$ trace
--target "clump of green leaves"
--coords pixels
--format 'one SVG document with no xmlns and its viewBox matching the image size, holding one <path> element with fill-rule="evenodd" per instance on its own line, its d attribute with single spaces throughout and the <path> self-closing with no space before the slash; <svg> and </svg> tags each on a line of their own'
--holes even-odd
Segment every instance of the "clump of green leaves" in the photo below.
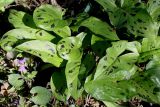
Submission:
<svg viewBox="0 0 160 107">
<path fill-rule="evenodd" d="M 159 18 L 160 14 L 159 9 L 160 1 L 150 0 L 146 3 L 139 0 L 135 0 L 131 1 L 127 0 L 96 0 L 96 3 L 108 14 L 109 22 L 107 22 L 94 16 L 90 16 L 86 13 L 85 17 L 81 15 L 77 16 L 77 20 L 73 19 L 73 20 L 65 18 L 65 10 L 56 6 L 45 4 L 35 9 L 32 16 L 24 12 L 15 10 L 10 10 L 9 21 L 15 28 L 5 33 L 2 38 L 0 44 L 3 49 L 7 51 L 12 51 L 25 52 L 41 58 L 44 62 L 52 64 L 60 70 L 53 72 L 50 83 L 53 94 L 59 101 L 65 101 L 72 97 L 76 100 L 86 94 L 85 91 L 97 99 L 106 102 L 114 103 L 118 101 L 127 101 L 136 96 L 143 100 L 160 104 L 160 100 L 159 68 L 160 49 L 159 24 Z M 46 100 L 43 100 L 44 93 L 51 94 L 46 90 L 39 87 L 34 87 L 31 93 L 37 93 L 37 96 L 33 96 L 31 99 L 36 104 L 45 105 L 48 103 L 51 96 L 49 95 Z M 24 82 L 16 76 L 16 80 L 21 81 L 15 84 L 11 81 L 9 82 L 14 86 L 18 87 Z M 8 79 L 12 80 L 13 73 L 11 74 Z M 79 28 L 84 28 L 83 32 L 80 32 Z M 118 31 L 124 32 L 119 34 Z M 126 28 L 126 31 L 121 30 Z"/>
</svg>

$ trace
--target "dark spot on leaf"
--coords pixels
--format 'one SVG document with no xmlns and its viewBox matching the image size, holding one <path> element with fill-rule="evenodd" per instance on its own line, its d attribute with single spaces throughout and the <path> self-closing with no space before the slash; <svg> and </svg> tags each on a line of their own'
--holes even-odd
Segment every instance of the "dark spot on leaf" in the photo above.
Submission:
<svg viewBox="0 0 160 107">
<path fill-rule="evenodd" d="M 136 20 L 141 23 L 142 22 L 144 22 L 140 19 Z"/>
<path fill-rule="evenodd" d="M 12 41 L 8 41 L 3 45 L 4 47 L 8 46 L 8 44 Z"/>
<path fill-rule="evenodd" d="M 59 30 L 56 32 L 60 33 L 62 31 Z"/>
<path fill-rule="evenodd" d="M 103 66 L 103 69 L 106 69 L 107 67 L 108 66 Z"/>
<path fill-rule="evenodd" d="M 63 45 L 61 45 L 60 50 L 61 50 L 66 46 Z"/>
<path fill-rule="evenodd" d="M 134 20 L 134 24 L 137 24 L 136 20 L 135 22 Z"/>
<path fill-rule="evenodd" d="M 47 21 L 42 22 L 45 23 L 45 24 L 50 22 Z"/>
<path fill-rule="evenodd" d="M 41 15 L 37 15 L 37 17 L 41 17 Z M 37 10 L 37 12 L 38 12 L 38 11 Z"/>
<path fill-rule="evenodd" d="M 66 49 L 66 54 L 70 54 L 71 50 L 72 49 Z M 68 51 L 68 52 L 67 53 L 67 51 Z"/>
<path fill-rule="evenodd" d="M 52 23 L 51 28 L 54 28 L 56 26 L 53 24 Z"/>
<path fill-rule="evenodd" d="M 119 83 L 121 81 L 116 81 L 116 83 Z"/>
<path fill-rule="evenodd" d="M 8 37 L 8 35 L 4 35 L 2 39 L 4 39 Z"/>
<path fill-rule="evenodd" d="M 73 86 L 72 82 L 71 84 L 69 84 L 70 87 L 74 87 Z"/>
<path fill-rule="evenodd" d="M 22 80 L 24 78 L 18 78 L 18 80 Z"/>
<path fill-rule="evenodd" d="M 123 96 L 126 94 L 122 92 L 119 94 Z"/>
<path fill-rule="evenodd" d="M 112 60 L 114 60 L 114 58 L 112 57 L 109 58 Z"/>
<path fill-rule="evenodd" d="M 62 53 L 61 55 L 64 57 L 66 55 Z"/>
<path fill-rule="evenodd" d="M 39 35 L 42 36 L 42 32 L 40 32 Z"/>
<path fill-rule="evenodd" d="M 74 70 L 69 70 L 69 73 L 72 73 L 73 71 Z"/>
<path fill-rule="evenodd" d="M 123 16 L 126 16 L 126 13 L 124 11 Z"/>
<path fill-rule="evenodd" d="M 41 11 L 46 12 L 46 10 L 42 9 L 41 10 Z"/>
<path fill-rule="evenodd" d="M 40 17 L 36 18 L 39 20 L 44 20 L 44 18 Z"/>
<path fill-rule="evenodd" d="M 115 66 L 111 66 L 115 69 L 117 69 L 119 67 Z"/>
<path fill-rule="evenodd" d="M 39 93 L 34 93 L 33 96 L 37 96 L 38 94 Z"/>
<path fill-rule="evenodd" d="M 30 49 L 26 51 L 28 51 L 29 52 L 33 50 Z"/>
<path fill-rule="evenodd" d="M 160 88 L 159 87 L 155 87 L 153 90 L 153 94 L 154 93 L 160 92 Z"/>
<path fill-rule="evenodd" d="M 139 30 L 137 30 L 137 33 L 144 34 L 144 33 Z"/>
<path fill-rule="evenodd" d="M 71 42 L 71 48 L 75 47 L 74 46 L 73 42 L 72 44 Z"/>
<path fill-rule="evenodd" d="M 134 13 L 129 14 L 132 16 L 133 16 L 137 15 Z"/>
<path fill-rule="evenodd" d="M 147 30 L 146 26 L 145 28 L 144 26 L 144 30 Z"/>
</svg>

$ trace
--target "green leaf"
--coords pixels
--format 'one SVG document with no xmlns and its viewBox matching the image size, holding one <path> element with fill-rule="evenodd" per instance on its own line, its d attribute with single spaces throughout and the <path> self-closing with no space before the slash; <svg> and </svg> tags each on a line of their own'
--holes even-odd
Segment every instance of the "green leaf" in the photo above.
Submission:
<svg viewBox="0 0 160 107">
<path fill-rule="evenodd" d="M 14 0 L 1 0 L 0 3 L 0 10 L 4 11 L 4 7 L 14 2 Z"/>
<path fill-rule="evenodd" d="M 32 40 L 33 41 L 29 41 L 24 43 L 17 46 L 16 49 L 32 54 L 39 57 L 45 62 L 47 62 L 52 64 L 57 67 L 60 67 L 63 61 L 64 60 L 60 58 L 57 54 L 56 45 L 48 41 Z"/>
<path fill-rule="evenodd" d="M 144 38 L 142 42 L 142 47 L 140 55 L 139 62 L 144 62 L 151 58 L 152 58 L 153 55 L 158 55 L 159 57 L 160 53 L 160 48 L 159 50 L 160 46 L 160 42 L 158 41 L 160 41 L 160 37 L 158 36 L 159 37 L 151 38 Z"/>
<path fill-rule="evenodd" d="M 68 61 L 66 65 L 65 72 L 67 83 L 68 90 L 71 95 L 74 99 L 78 99 L 79 96 L 78 91 L 78 76 L 80 68 L 81 63 L 81 59 L 73 61 Z"/>
<path fill-rule="evenodd" d="M 96 2 L 97 2 L 102 6 L 104 6 L 102 7 L 106 10 L 105 11 L 109 12 L 113 12 L 115 8 L 116 10 L 117 7 L 115 3 L 116 0 L 96 0 Z"/>
<path fill-rule="evenodd" d="M 153 19 L 154 20 L 159 22 L 160 20 L 160 0 L 149 0 L 147 4 L 148 6 L 148 8 L 147 9 Z"/>
<path fill-rule="evenodd" d="M 79 85 L 78 85 L 80 88 L 83 87 L 87 77 L 88 76 L 91 71 L 92 73 L 92 71 L 96 64 L 95 57 L 94 59 L 93 53 L 88 53 L 84 58 L 82 61 L 79 72 L 78 77 L 79 81 Z"/>
<path fill-rule="evenodd" d="M 110 42 L 104 39 L 103 38 L 93 34 L 91 38 L 91 47 L 93 51 L 94 51 L 97 56 L 102 57 L 103 57 L 106 52 L 106 49 L 110 46 Z"/>
<path fill-rule="evenodd" d="M 65 38 L 71 36 L 71 31 L 69 27 L 67 26 L 63 27 L 54 27 L 53 31 L 58 35 L 63 38 Z"/>
<path fill-rule="evenodd" d="M 153 21 L 151 17 L 147 12 L 146 10 L 142 9 L 134 9 L 136 10 L 132 11 L 128 17 L 127 26 L 125 26 L 129 29 L 127 30 L 134 35 L 135 35 L 135 37 L 139 36 L 146 37 L 150 38 L 151 37 L 157 36 L 159 27 L 158 24 Z"/>
<path fill-rule="evenodd" d="M 61 24 L 61 25 L 66 26 L 66 21 L 65 23 L 62 19 L 63 14 L 64 16 L 64 11 L 60 7 L 47 4 L 43 4 L 45 5 L 41 5 L 40 7 L 36 8 L 33 14 L 33 18 L 35 23 L 36 23 L 37 26 L 41 28 L 49 31 L 53 31 L 54 26 L 59 26 L 58 24 L 62 23 Z"/>
<path fill-rule="evenodd" d="M 26 28 L 31 27 L 32 28 L 36 28 L 36 26 L 34 22 L 33 23 L 33 19 L 32 16 L 24 12 L 11 9 L 8 17 L 9 22 L 16 28 Z"/>
<path fill-rule="evenodd" d="M 120 100 L 125 102 L 126 100 L 127 102 L 128 98 L 132 98 L 132 97 L 137 94 L 134 93 L 136 93 L 136 89 L 135 88 L 130 85 L 132 84 L 127 84 L 126 82 L 122 82 L 114 83 L 108 78 L 103 79 L 97 80 L 96 80 L 88 82 L 85 84 L 85 90 L 95 98 L 101 101 L 106 101 L 113 102 L 120 101 Z"/>
<path fill-rule="evenodd" d="M 159 66 L 158 68 L 154 68 L 146 71 L 142 73 L 137 73 L 129 80 L 121 80 L 115 81 L 116 77 L 115 78 L 111 78 L 108 76 L 98 80 L 91 81 L 85 84 L 85 90 L 94 97 L 99 100 L 104 101 L 116 102 L 119 101 L 127 101 L 135 96 L 137 96 L 145 101 L 153 102 L 156 103 L 160 103 L 160 96 L 159 98 L 160 93 L 159 82 L 158 83 L 160 74 L 159 71 Z"/>
<path fill-rule="evenodd" d="M 64 102 L 66 101 L 67 91 L 67 84 L 66 80 L 65 73 L 64 71 L 56 71 L 58 72 L 54 72 L 52 75 L 50 83 L 52 92 L 53 94 L 56 98 L 57 99 L 61 101 L 65 101 Z"/>
<path fill-rule="evenodd" d="M 111 24 L 115 26 L 116 28 L 120 28 L 126 25 L 127 21 L 126 21 L 128 17 L 127 14 L 128 13 L 124 10 L 120 8 L 116 8 L 118 9 L 115 9 L 113 13 L 109 13 L 109 17 Z"/>
<path fill-rule="evenodd" d="M 82 53 L 81 49 L 83 38 L 84 38 L 86 34 L 85 33 L 81 33 L 79 34 L 75 37 L 68 37 L 63 39 L 58 42 L 57 47 L 58 54 L 64 59 L 69 60 L 73 60 L 81 58 Z"/>
<path fill-rule="evenodd" d="M 11 30 L 4 34 L 0 42 L 1 46 L 4 50 L 8 51 L 12 50 L 12 47 L 13 49 L 15 45 L 20 43 L 26 40 L 31 40 L 35 39 L 42 40 L 50 41 L 54 39 L 56 37 L 43 30 L 37 29 L 27 28 L 23 28 L 21 29 L 15 29 Z"/>
<path fill-rule="evenodd" d="M 123 73 L 125 72 L 128 77 L 129 77 L 134 74 L 137 69 L 134 63 L 136 63 L 138 59 L 139 55 L 139 51 L 140 45 L 138 42 L 131 42 L 123 41 L 120 41 L 116 42 L 111 43 L 113 44 L 112 47 L 108 48 L 106 53 L 108 54 L 101 59 L 100 60 L 97 66 L 97 67 L 94 78 L 95 79 L 104 75 L 109 75 L 111 73 L 115 73 L 114 76 L 117 75 L 117 76 L 121 74 L 117 74 L 117 72 Z M 125 52 L 125 50 L 127 50 L 130 52 L 123 54 L 121 54 Z M 123 78 L 121 79 L 126 78 L 127 80 L 126 76 L 125 77 L 121 77 Z"/>
<path fill-rule="evenodd" d="M 82 26 L 86 27 L 94 33 L 100 35 L 104 38 L 111 40 L 119 40 L 118 35 L 117 37 L 115 30 L 114 32 L 113 28 L 112 28 L 105 22 L 100 20 L 100 19 L 93 17 L 91 17 L 87 19 L 82 22 L 81 25 Z"/>
<path fill-rule="evenodd" d="M 142 4 L 142 1 L 138 0 L 120 0 L 120 7 L 127 9 L 128 8 L 135 7 L 139 7 L 134 5 L 138 4 Z"/>
<path fill-rule="evenodd" d="M 8 74 L 8 79 L 9 83 L 17 89 L 21 89 L 24 83 L 24 81 L 21 75 L 17 74 L 10 74 L 9 76 Z"/>
<path fill-rule="evenodd" d="M 42 105 L 46 105 L 48 102 L 49 104 L 49 102 L 51 98 L 51 96 L 52 96 L 50 91 L 43 87 L 37 86 L 33 87 L 30 91 L 31 95 L 32 93 L 31 101 L 32 101 L 36 104 Z"/>
</svg>

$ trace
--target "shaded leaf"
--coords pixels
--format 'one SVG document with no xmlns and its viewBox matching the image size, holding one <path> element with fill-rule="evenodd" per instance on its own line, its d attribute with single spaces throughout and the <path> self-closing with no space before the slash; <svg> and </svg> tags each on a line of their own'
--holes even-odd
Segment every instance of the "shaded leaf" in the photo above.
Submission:
<svg viewBox="0 0 160 107">
<path fill-rule="evenodd" d="M 66 80 L 65 73 L 64 71 L 57 71 L 59 72 L 54 72 L 52 75 L 50 83 L 53 95 L 57 98 L 55 99 L 57 99 L 61 101 L 66 101 L 67 91 L 67 84 Z"/>
<path fill-rule="evenodd" d="M 91 47 L 95 54 L 101 58 L 102 57 L 106 54 L 106 50 L 109 46 L 110 48 L 110 42 L 106 40 L 101 37 L 94 35 L 92 35 L 91 40 Z"/>
<path fill-rule="evenodd" d="M 85 20 L 81 23 L 81 26 L 87 27 L 89 29 L 94 33 L 100 35 L 105 38 L 111 40 L 118 40 L 119 39 L 117 35 L 116 36 L 116 32 L 112 29 L 114 28 L 112 28 L 106 23 L 97 18 L 93 17 L 91 17 Z"/>
</svg>

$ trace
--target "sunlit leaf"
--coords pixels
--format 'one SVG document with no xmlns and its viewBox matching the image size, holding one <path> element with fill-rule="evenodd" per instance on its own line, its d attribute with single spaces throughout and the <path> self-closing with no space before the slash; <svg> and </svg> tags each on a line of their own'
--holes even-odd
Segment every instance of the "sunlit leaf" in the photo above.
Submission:
<svg viewBox="0 0 160 107">
<path fill-rule="evenodd" d="M 116 74 L 120 72 L 122 73 L 125 73 L 125 71 L 127 76 L 128 74 L 128 78 L 135 73 L 137 69 L 135 65 L 135 64 L 138 59 L 139 55 L 138 50 L 140 46 L 141 45 L 137 42 L 130 42 L 124 41 L 120 41 L 118 42 L 114 42 L 112 46 L 113 47 L 111 47 L 107 49 L 107 53 L 104 57 L 100 59 L 99 63 L 98 63 L 94 78 L 95 79 L 104 75 L 109 75 L 111 73 L 115 73 L 114 75 L 119 75 L 121 74 Z M 125 53 L 124 54 L 125 51 L 126 50 L 131 51 Z M 122 79 L 125 78 L 127 79 L 127 77 L 122 77 Z M 122 53 L 124 53 L 123 55 Z"/>
<path fill-rule="evenodd" d="M 159 37 L 154 37 L 156 38 L 144 38 L 142 42 L 142 49 L 140 50 L 142 50 L 140 54 L 139 62 L 143 62 L 148 60 L 148 59 L 152 58 L 153 55 L 160 55 L 160 48 L 159 50 L 160 46 L 160 41 L 159 43 L 160 39 Z"/>
<path fill-rule="evenodd" d="M 1 46 L 4 50 L 9 51 L 16 46 L 16 44 L 22 43 L 24 41 L 36 39 L 41 40 L 51 41 L 52 40 L 56 37 L 55 36 L 50 34 L 47 32 L 43 30 L 38 29 L 26 28 L 23 28 L 19 29 L 15 29 L 11 30 L 4 34 L 2 38 L 1 39 L 1 43 L 0 41 Z"/>
<path fill-rule="evenodd" d="M 149 37 L 147 38 L 157 36 L 159 27 L 157 24 L 157 23 L 154 22 L 151 17 L 147 12 L 146 10 L 138 9 L 134 9 L 136 10 L 132 11 L 130 16 L 128 17 L 127 26 L 128 31 L 134 35 L 135 37 L 140 36 L 145 37 Z"/>
<path fill-rule="evenodd" d="M 97 2 L 101 5 L 102 5 L 105 10 L 105 11 L 109 12 L 113 12 L 115 8 L 116 10 L 117 7 L 115 3 L 116 0 L 96 0 L 96 2 Z"/>
<path fill-rule="evenodd" d="M 79 34 L 75 37 L 68 37 L 63 39 L 58 42 L 57 47 L 58 54 L 64 59 L 68 60 L 72 60 L 79 59 L 81 57 L 82 53 L 81 49 L 83 38 L 84 38 L 86 34 L 85 33 L 81 33 Z"/>
<path fill-rule="evenodd" d="M 68 61 L 66 65 L 65 72 L 67 83 L 68 90 L 72 97 L 76 99 L 78 99 L 78 94 L 79 96 L 78 91 L 78 76 L 80 68 L 81 62 L 80 58 L 79 60 L 72 61 Z"/>
<path fill-rule="evenodd" d="M 10 12 L 8 18 L 9 22 L 16 28 L 26 28 L 31 27 L 32 28 L 36 28 L 36 26 L 34 22 L 33 23 L 33 19 L 32 16 L 24 12 L 15 10 L 10 10 Z"/>
<path fill-rule="evenodd" d="M 36 104 L 43 105 L 47 105 L 45 104 L 49 103 L 50 99 L 51 101 L 51 96 L 52 96 L 50 91 L 43 87 L 37 86 L 33 87 L 30 91 L 31 95 L 32 93 L 31 101 L 32 101 Z"/>
<path fill-rule="evenodd" d="M 0 11 L 4 11 L 5 10 L 4 7 L 14 2 L 14 0 L 0 0 Z"/>
<path fill-rule="evenodd" d="M 37 26 L 41 28 L 49 31 L 53 31 L 54 26 L 56 26 L 61 22 L 62 18 L 63 14 L 64 16 L 64 11 L 60 7 L 47 4 L 43 4 L 45 5 L 41 5 L 40 7 L 36 8 L 33 14 L 34 21 Z M 66 25 L 66 22 L 62 21 L 64 22 L 60 23 Z"/>
<path fill-rule="evenodd" d="M 54 27 L 53 31 L 58 35 L 63 38 L 70 36 L 71 36 L 71 31 L 69 27 L 67 26 L 63 27 Z"/>
<path fill-rule="evenodd" d="M 148 4 L 148 8 L 147 9 L 151 16 L 154 20 L 159 22 L 160 20 L 160 0 L 149 0 L 147 4 Z"/>
<path fill-rule="evenodd" d="M 58 56 L 57 54 L 56 45 L 48 41 L 33 40 L 31 41 L 25 42 L 17 46 L 16 49 L 26 52 L 39 57 L 45 62 L 51 63 L 52 64 L 57 67 L 60 67 L 63 62 L 63 59 Z"/>
<path fill-rule="evenodd" d="M 10 74 L 9 76 L 8 74 L 8 79 L 9 83 L 17 89 L 23 88 L 22 87 L 24 83 L 24 81 L 21 75 L 17 74 Z"/>
</svg>

